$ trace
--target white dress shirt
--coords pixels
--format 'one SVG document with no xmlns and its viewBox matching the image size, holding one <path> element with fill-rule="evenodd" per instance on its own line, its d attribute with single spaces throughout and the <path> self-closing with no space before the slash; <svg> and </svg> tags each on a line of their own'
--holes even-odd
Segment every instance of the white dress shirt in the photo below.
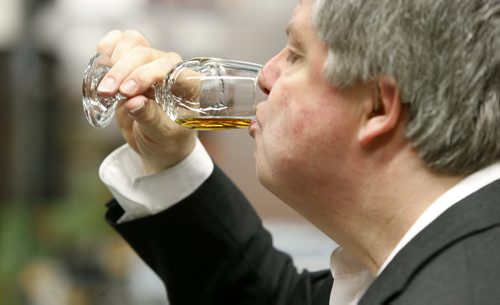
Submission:
<svg viewBox="0 0 500 305">
<path fill-rule="evenodd" d="M 185 160 L 173 167 L 163 172 L 152 175 L 145 175 L 140 157 L 126 144 L 109 155 L 103 162 L 99 170 L 100 178 L 123 208 L 125 212 L 118 222 L 123 222 L 158 213 L 170 207 L 188 196 L 198 188 L 211 174 L 214 166 L 212 160 L 199 140 L 193 151 Z M 379 275 L 401 249 L 414 237 L 446 210 L 459 201 L 482 187 L 500 178 L 500 161 L 469 176 L 447 191 L 428 207 L 410 228 L 390 254 L 377 273 Z M 333 251 L 331 258 L 331 272 L 335 279 L 330 298 L 330 305 L 356 305 L 366 290 L 374 280 L 375 276 L 344 249 L 340 247 Z"/>
<path fill-rule="evenodd" d="M 198 139 L 195 147 L 191 154 L 181 162 L 165 171 L 151 175 L 146 175 L 144 171 L 142 161 L 137 153 L 127 145 L 124 145 L 113 152 L 104 160 L 99 169 L 99 176 L 126 213 L 117 221 L 119 223 L 159 213 L 185 198 L 195 191 L 212 173 L 214 166 L 212 160 Z"/>
</svg>

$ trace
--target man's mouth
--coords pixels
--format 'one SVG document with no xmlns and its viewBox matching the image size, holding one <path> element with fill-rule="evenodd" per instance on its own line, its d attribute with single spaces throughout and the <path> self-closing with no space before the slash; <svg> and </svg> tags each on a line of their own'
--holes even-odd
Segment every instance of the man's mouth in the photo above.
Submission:
<svg viewBox="0 0 500 305">
<path fill-rule="evenodd" d="M 257 120 L 255 119 L 253 120 L 252 120 L 248 129 L 250 135 L 253 139 L 255 137 L 255 133 L 258 128 L 259 128 L 259 124 Z"/>
</svg>

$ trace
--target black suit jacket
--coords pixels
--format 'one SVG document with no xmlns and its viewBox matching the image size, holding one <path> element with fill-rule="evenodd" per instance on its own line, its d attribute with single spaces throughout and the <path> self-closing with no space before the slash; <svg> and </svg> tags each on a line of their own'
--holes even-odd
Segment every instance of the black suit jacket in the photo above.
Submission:
<svg viewBox="0 0 500 305">
<path fill-rule="evenodd" d="M 209 179 L 194 193 L 182 202 L 159 214 L 118 225 L 116 221 L 124 212 L 114 200 L 109 205 L 107 219 L 165 283 L 171 304 L 227 305 L 253 304 L 328 305 L 333 280 L 329 271 L 297 273 L 289 256 L 273 248 L 271 236 L 263 228 L 261 222 L 248 202 L 227 177 L 216 167 Z M 399 253 L 370 287 L 360 301 L 360 305 L 378 304 L 473 305 L 500 304 L 500 182 L 495 182 L 463 200 L 447 211 L 416 237 Z"/>
</svg>

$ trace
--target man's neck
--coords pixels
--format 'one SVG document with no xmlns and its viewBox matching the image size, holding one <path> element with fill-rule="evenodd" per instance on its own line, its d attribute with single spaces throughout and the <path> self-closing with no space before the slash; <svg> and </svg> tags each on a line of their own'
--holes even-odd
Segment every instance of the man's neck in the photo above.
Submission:
<svg viewBox="0 0 500 305">
<path fill-rule="evenodd" d="M 344 220 L 339 222 L 340 226 L 332 227 L 331 237 L 358 259 L 375 275 L 386 259 L 404 235 L 420 216 L 435 200 L 463 178 L 459 177 L 439 175 L 425 167 L 417 160 L 402 160 L 406 166 L 399 166 L 396 161 L 390 166 L 381 167 L 380 170 L 371 171 L 372 175 L 363 177 L 359 183 L 360 189 L 356 204 L 351 204 L 357 211 L 351 211 L 346 215 L 337 215 Z M 408 166 L 409 162 L 413 162 L 414 166 Z M 382 168 L 387 171 L 382 173 Z"/>
</svg>

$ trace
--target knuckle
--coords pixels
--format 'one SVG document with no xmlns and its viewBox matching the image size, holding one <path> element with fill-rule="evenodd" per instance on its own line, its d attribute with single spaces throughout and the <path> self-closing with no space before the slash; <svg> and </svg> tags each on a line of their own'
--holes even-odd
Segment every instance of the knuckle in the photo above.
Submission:
<svg viewBox="0 0 500 305">
<path fill-rule="evenodd" d="M 119 37 L 123 35 L 122 31 L 117 29 L 114 29 L 110 31 L 105 35 L 108 37 Z"/>
<path fill-rule="evenodd" d="M 156 60 L 157 63 L 159 68 L 165 73 L 171 70 L 175 65 L 179 63 L 182 59 L 177 53 L 167 53 L 162 57 Z"/>
<path fill-rule="evenodd" d="M 159 66 L 162 70 L 166 70 L 167 71 L 171 69 L 174 62 L 170 58 L 166 57 L 163 57 L 157 61 Z"/>
<path fill-rule="evenodd" d="M 119 38 L 120 37 L 122 36 L 122 32 L 119 30 L 113 30 L 109 32 L 97 43 L 97 48 L 98 52 L 104 52 L 108 51 L 113 48 L 113 46 Z"/>
<path fill-rule="evenodd" d="M 145 37 L 142 33 L 136 30 L 129 29 L 129 30 L 124 31 L 123 36 L 130 40 L 134 41 L 138 44 L 144 45 L 147 46 L 149 45 L 148 42 Z"/>
<path fill-rule="evenodd" d="M 137 30 L 133 29 L 132 29 L 128 29 L 123 32 L 124 36 L 131 37 L 138 37 L 143 35 Z"/>
<path fill-rule="evenodd" d="M 133 47 L 132 52 L 137 55 L 149 59 L 152 57 L 152 51 L 150 47 L 142 45 L 137 45 Z"/>
<path fill-rule="evenodd" d="M 171 61 L 173 61 L 177 62 L 182 60 L 181 56 L 177 53 L 173 52 L 167 52 L 166 54 L 168 58 L 170 58 Z"/>
</svg>

